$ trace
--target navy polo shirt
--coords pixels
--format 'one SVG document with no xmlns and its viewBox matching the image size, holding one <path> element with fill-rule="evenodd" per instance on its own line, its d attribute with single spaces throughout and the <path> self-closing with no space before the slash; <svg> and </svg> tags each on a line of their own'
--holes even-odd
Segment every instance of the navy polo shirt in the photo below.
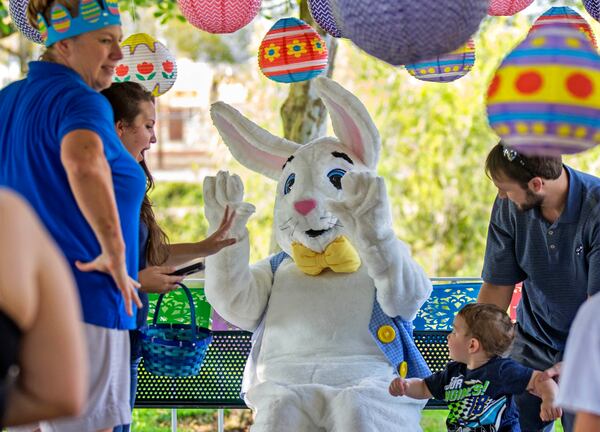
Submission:
<svg viewBox="0 0 600 432">
<path fill-rule="evenodd" d="M 105 155 L 110 166 L 116 201 L 126 248 L 127 269 L 130 276 L 137 279 L 138 267 L 138 228 L 141 204 L 144 195 L 146 179 L 142 169 L 121 143 L 115 131 L 111 106 L 103 96 L 88 86 L 75 71 L 62 65 L 48 62 L 30 62 L 28 78 L 13 83 L 0 91 L 0 110 L 4 118 L 0 125 L 0 185 L 15 189 L 30 202 L 68 260 L 78 285 L 84 322 L 108 328 L 126 329 L 135 328 L 135 313 L 131 318 L 126 314 L 122 295 L 109 275 L 98 272 L 81 273 L 74 265 L 75 260 L 90 261 L 100 255 L 101 249 L 94 233 L 81 212 L 72 193 L 60 158 L 61 140 L 71 131 L 84 129 L 95 132 L 102 139 Z"/>
<path fill-rule="evenodd" d="M 517 310 L 517 320 L 524 332 L 547 346 L 559 351 L 563 351 L 571 324 L 580 305 L 591 295 L 600 291 L 600 179 L 565 166 L 569 180 L 568 198 L 565 207 L 558 220 L 552 224 L 545 220 L 538 207 L 523 213 L 508 199 L 496 198 L 490 220 L 482 279 L 493 285 L 512 285 L 523 280 L 522 299 Z"/>
</svg>

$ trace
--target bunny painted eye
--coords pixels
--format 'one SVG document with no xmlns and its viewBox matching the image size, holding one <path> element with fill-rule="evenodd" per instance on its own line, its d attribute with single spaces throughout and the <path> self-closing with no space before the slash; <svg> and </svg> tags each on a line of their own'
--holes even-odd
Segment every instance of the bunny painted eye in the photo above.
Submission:
<svg viewBox="0 0 600 432">
<path fill-rule="evenodd" d="M 284 187 L 284 195 L 287 195 L 291 190 L 295 182 L 295 174 L 293 173 L 289 175 L 285 182 Z"/>
<path fill-rule="evenodd" d="M 339 169 L 334 169 L 327 174 L 328 177 L 330 181 L 336 189 L 341 190 L 342 188 L 341 180 L 344 175 L 345 175 L 346 171 L 338 168 Z"/>
</svg>

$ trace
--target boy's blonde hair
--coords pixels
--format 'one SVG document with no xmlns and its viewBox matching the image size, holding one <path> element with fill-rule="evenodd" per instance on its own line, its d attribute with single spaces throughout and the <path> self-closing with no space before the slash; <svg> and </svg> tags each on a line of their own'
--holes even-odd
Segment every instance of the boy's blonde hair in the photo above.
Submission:
<svg viewBox="0 0 600 432">
<path fill-rule="evenodd" d="M 511 346 L 515 335 L 514 326 L 507 313 L 495 305 L 487 304 L 473 303 L 463 307 L 458 314 L 466 323 L 468 333 L 479 341 L 484 351 L 491 356 L 501 356 L 507 353 Z"/>
</svg>

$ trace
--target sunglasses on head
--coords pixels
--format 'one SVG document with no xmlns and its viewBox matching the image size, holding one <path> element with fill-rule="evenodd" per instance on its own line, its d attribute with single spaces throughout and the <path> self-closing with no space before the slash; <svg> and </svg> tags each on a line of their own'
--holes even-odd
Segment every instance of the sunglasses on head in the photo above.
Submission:
<svg viewBox="0 0 600 432">
<path fill-rule="evenodd" d="M 525 161 L 517 151 L 513 149 L 507 147 L 503 147 L 503 155 L 508 161 L 512 163 L 516 161 L 531 177 L 536 177 L 531 171 L 528 167 Z"/>
</svg>

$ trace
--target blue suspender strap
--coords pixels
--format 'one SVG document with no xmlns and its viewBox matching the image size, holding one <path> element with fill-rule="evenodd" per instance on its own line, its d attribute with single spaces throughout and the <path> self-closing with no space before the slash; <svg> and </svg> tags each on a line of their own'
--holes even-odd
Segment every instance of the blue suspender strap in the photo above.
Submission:
<svg viewBox="0 0 600 432">
<path fill-rule="evenodd" d="M 403 320 L 399 317 L 392 318 L 386 315 L 381 308 L 376 297 L 374 300 L 373 310 L 369 326 L 369 330 L 378 346 L 395 370 L 400 376 L 409 378 L 414 377 L 423 378 L 430 375 L 431 372 L 424 359 L 417 347 L 412 336 L 413 327 L 411 322 Z"/>
</svg>

